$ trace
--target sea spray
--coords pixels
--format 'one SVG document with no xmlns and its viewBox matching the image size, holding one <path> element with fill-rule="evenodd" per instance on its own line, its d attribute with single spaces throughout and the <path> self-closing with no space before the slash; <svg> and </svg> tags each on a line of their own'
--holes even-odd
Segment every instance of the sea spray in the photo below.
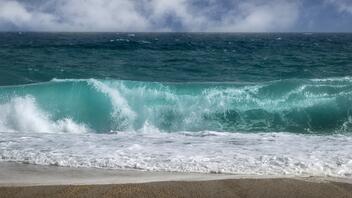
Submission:
<svg viewBox="0 0 352 198">
<path fill-rule="evenodd" d="M 295 79 L 255 83 L 165 83 L 134 81 L 86 79 L 87 80 L 57 79 L 44 83 L 25 85 L 0 87 L 0 105 L 2 112 L 9 112 L 2 116 L 0 122 L 2 129 L 10 131 L 45 131 L 49 130 L 43 122 L 61 123 L 65 120 L 78 125 L 85 131 L 94 131 L 98 133 L 105 133 L 113 131 L 137 131 L 143 128 L 147 123 L 161 131 L 171 132 L 184 131 L 202 131 L 206 130 L 236 132 L 277 132 L 282 131 L 300 133 L 348 133 L 350 129 L 352 94 L 352 79 L 348 78 L 330 79 Z M 34 112 L 39 121 L 27 126 L 9 119 L 11 113 L 8 107 L 14 107 L 14 116 L 18 116 L 18 120 L 34 119 L 31 113 L 16 114 L 16 105 Z M 71 131 L 59 127 L 57 131 Z"/>
</svg>

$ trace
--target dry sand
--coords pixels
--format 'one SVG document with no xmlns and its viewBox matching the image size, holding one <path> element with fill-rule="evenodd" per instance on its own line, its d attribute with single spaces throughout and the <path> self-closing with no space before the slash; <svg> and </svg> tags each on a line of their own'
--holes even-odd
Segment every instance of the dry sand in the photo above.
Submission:
<svg viewBox="0 0 352 198">
<path fill-rule="evenodd" d="M 46 197 L 58 197 L 62 198 L 71 197 L 159 197 L 236 197 L 246 198 L 263 197 L 268 198 L 275 197 L 282 198 L 286 197 L 309 198 L 326 198 L 341 197 L 352 198 L 352 185 L 350 180 L 341 180 L 330 178 L 317 178 L 313 177 L 305 178 L 244 178 L 240 179 L 239 176 L 210 174 L 193 174 L 129 171 L 122 171 L 91 169 L 84 169 L 64 168 L 45 166 L 24 165 L 12 163 L 0 163 L 0 197 L 33 197 L 37 198 Z"/>
</svg>

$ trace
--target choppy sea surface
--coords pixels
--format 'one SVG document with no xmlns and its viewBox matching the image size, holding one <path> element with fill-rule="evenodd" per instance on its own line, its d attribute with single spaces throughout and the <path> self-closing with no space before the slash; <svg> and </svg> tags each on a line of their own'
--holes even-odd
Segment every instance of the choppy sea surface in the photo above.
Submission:
<svg viewBox="0 0 352 198">
<path fill-rule="evenodd" d="M 0 161 L 12 161 L 36 164 L 64 166 L 187 172 L 228 173 L 246 175 L 264 175 L 331 176 L 352 178 L 352 34 L 332 33 L 327 34 L 311 33 L 212 34 L 194 33 L 44 33 L 15 32 L 0 34 Z"/>
</svg>

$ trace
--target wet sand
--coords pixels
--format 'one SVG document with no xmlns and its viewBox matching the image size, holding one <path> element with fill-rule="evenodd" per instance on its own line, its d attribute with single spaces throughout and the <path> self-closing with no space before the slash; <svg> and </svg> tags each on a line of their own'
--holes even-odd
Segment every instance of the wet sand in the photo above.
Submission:
<svg viewBox="0 0 352 198">
<path fill-rule="evenodd" d="M 347 179 L 325 178 L 310 177 L 294 178 L 258 178 L 229 175 L 215 174 L 198 174 L 157 172 L 127 171 L 75 168 L 65 168 L 50 166 L 43 166 L 27 165 L 12 163 L 0 163 L 0 197 L 64 197 L 163 197 L 239 197 L 243 198 L 266 197 L 289 197 L 306 198 L 341 197 L 352 198 L 352 181 Z"/>
</svg>

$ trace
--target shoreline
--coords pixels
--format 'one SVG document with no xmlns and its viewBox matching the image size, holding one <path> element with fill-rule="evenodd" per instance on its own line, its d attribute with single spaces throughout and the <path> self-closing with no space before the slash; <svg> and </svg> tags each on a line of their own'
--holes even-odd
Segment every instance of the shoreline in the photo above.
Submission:
<svg viewBox="0 0 352 198">
<path fill-rule="evenodd" d="M 227 174 L 197 173 L 171 172 L 135 170 L 106 169 L 98 168 L 84 168 L 66 167 L 41 165 L 25 164 L 14 162 L 0 162 L 0 187 L 23 186 L 37 186 L 60 185 L 93 185 L 116 184 L 145 183 L 171 181 L 204 181 L 213 180 L 236 179 L 244 178 L 244 176 Z M 245 178 L 257 178 L 254 176 L 249 176 Z"/>
<path fill-rule="evenodd" d="M 124 170 L 118 169 L 86 168 L 66 167 L 42 165 L 26 164 L 15 162 L 0 162 L 0 187 L 29 186 L 67 185 L 99 185 L 122 184 L 132 184 L 158 182 L 167 182 L 182 181 L 186 182 L 201 181 L 226 180 L 253 179 L 288 179 L 319 183 L 322 182 L 335 182 L 352 184 L 352 178 L 327 177 L 313 176 L 295 176 L 289 175 L 285 176 L 267 175 L 244 175 L 217 173 L 172 172 L 135 170 L 128 169 Z"/>
<path fill-rule="evenodd" d="M 0 162 L 0 197 L 114 197 L 249 197 L 306 197 L 310 198 L 321 197 L 352 197 L 352 179 L 348 178 L 318 177 L 287 177 L 251 176 L 218 174 L 188 173 L 166 172 L 153 172 L 133 170 L 114 170 L 90 168 L 75 168 L 37 165 L 23 164 L 12 162 Z"/>
</svg>

